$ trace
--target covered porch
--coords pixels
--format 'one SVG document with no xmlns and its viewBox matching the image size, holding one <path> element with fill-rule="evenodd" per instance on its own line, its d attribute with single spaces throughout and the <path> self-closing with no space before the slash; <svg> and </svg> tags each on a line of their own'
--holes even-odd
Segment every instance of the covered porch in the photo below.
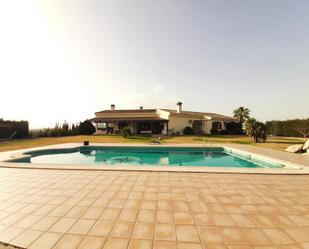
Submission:
<svg viewBox="0 0 309 249">
<path fill-rule="evenodd" d="M 94 123 L 98 133 L 105 134 L 119 134 L 122 128 L 127 127 L 130 129 L 132 134 L 144 135 L 147 134 L 168 134 L 168 120 L 162 119 L 151 119 L 153 120 L 145 119 L 131 119 L 133 120 L 125 119 L 107 119 L 95 118 L 91 121 Z"/>
</svg>

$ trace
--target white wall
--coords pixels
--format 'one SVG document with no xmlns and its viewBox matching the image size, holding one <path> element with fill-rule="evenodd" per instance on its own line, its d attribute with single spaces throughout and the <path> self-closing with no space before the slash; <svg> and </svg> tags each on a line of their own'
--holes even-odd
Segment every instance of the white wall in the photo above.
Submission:
<svg viewBox="0 0 309 249">
<path fill-rule="evenodd" d="M 207 120 L 207 122 L 205 119 L 204 124 L 204 133 L 207 134 L 211 134 L 212 125 L 212 121 L 211 120 Z"/>
</svg>

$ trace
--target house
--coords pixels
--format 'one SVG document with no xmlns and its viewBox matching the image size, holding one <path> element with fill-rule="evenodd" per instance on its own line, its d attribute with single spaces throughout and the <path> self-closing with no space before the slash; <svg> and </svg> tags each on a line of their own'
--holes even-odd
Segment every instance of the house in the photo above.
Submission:
<svg viewBox="0 0 309 249">
<path fill-rule="evenodd" d="M 182 134 L 185 127 L 191 127 L 193 131 L 193 134 L 210 134 L 211 129 L 224 130 L 227 123 L 235 121 L 235 118 L 214 113 L 202 112 L 184 111 L 182 108 L 182 103 L 178 101 L 176 110 L 166 109 L 162 108 L 158 109 L 144 109 L 142 106 L 138 109 L 127 109 L 117 110 L 114 104 L 112 105 L 110 110 L 104 110 L 95 113 L 95 118 L 90 120 L 95 123 L 97 130 L 104 130 L 110 133 L 118 133 L 124 127 L 129 127 L 133 135 L 134 134 Z"/>
</svg>

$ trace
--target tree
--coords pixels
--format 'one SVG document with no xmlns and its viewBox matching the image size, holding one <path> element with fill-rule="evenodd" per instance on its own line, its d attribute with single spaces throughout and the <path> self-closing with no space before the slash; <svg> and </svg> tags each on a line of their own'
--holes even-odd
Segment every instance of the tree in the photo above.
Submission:
<svg viewBox="0 0 309 249">
<path fill-rule="evenodd" d="M 298 122 L 295 122 L 294 127 L 295 130 L 299 133 L 305 138 L 307 138 L 309 135 L 309 119 L 305 120 L 295 120 Z"/>
<path fill-rule="evenodd" d="M 96 131 L 95 127 L 89 120 L 85 120 L 85 121 L 80 123 L 78 131 L 79 134 L 84 135 L 92 135 Z"/>
<path fill-rule="evenodd" d="M 265 142 L 267 137 L 266 132 L 266 125 L 263 123 L 258 121 L 254 118 L 249 118 L 244 122 L 246 134 L 250 136 L 256 143 L 261 142 Z"/>
<path fill-rule="evenodd" d="M 121 135 L 125 138 L 127 138 L 130 134 L 131 136 L 131 129 L 128 127 L 123 127 L 121 130 Z"/>
<path fill-rule="evenodd" d="M 238 123 L 243 124 L 249 117 L 250 111 L 249 109 L 242 106 L 238 108 L 233 111 L 235 119 L 236 118 L 238 122 Z"/>
</svg>

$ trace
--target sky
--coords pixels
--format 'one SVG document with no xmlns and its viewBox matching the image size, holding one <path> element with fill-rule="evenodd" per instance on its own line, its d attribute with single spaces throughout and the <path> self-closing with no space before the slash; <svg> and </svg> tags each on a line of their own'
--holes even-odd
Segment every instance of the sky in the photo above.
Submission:
<svg viewBox="0 0 309 249">
<path fill-rule="evenodd" d="M 31 128 L 53 127 L 56 122 L 76 122 L 94 117 L 95 112 L 110 108 L 110 104 L 116 104 L 116 109 L 129 108 L 176 108 L 176 101 L 183 101 L 183 110 L 213 112 L 231 115 L 234 109 L 240 106 L 247 106 L 251 111 L 251 115 L 262 121 L 276 119 L 309 118 L 309 0 L 129 0 L 58 0 L 30 1 L 0 0 L 0 118 L 18 120 L 28 120 Z"/>
</svg>

